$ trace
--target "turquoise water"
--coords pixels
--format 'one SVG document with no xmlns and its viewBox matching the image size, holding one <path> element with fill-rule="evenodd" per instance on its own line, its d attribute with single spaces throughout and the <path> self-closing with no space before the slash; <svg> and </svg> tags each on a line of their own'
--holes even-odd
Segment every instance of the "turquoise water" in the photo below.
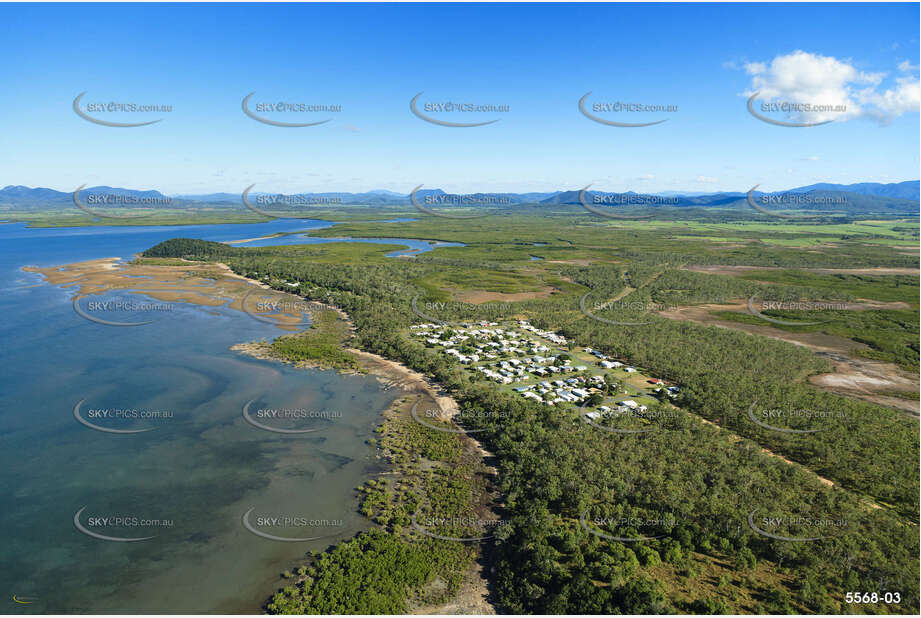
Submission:
<svg viewBox="0 0 921 618">
<path fill-rule="evenodd" d="M 0 525 L 7 535 L 0 556 L 0 583 L 6 593 L 5 612 L 66 613 L 122 613 L 253 612 L 281 582 L 278 573 L 295 565 L 304 552 L 321 549 L 370 525 L 355 512 L 354 487 L 376 471 L 375 450 L 365 443 L 397 392 L 382 390 L 375 378 L 293 368 L 240 355 L 228 349 L 236 343 L 281 335 L 280 329 L 229 309 L 177 304 L 140 327 L 118 328 L 90 322 L 73 312 L 71 290 L 40 283 L 42 277 L 19 270 L 24 265 L 53 265 L 104 257 L 128 257 L 162 240 L 176 236 L 226 240 L 329 226 L 316 221 L 276 221 L 264 224 L 163 227 L 107 227 L 28 230 L 19 224 L 0 225 L 0 342 L 0 480 Z M 286 419 L 260 417 L 261 424 L 281 429 L 315 429 L 312 433 L 286 434 L 263 430 L 243 419 L 243 406 L 251 400 L 251 418 L 266 408 L 317 417 Z M 247 512 L 255 531 L 286 538 L 323 538 L 297 542 L 271 541 L 244 528 L 241 517 Z M 102 429 L 153 430 L 127 434 L 97 431 L 75 420 L 73 407 L 83 400 L 78 414 Z M 153 418 L 100 418 L 97 410 L 130 410 Z M 100 539 L 80 532 L 73 521 L 76 513 L 81 527 L 93 533 L 120 539 L 152 538 L 127 542 Z M 118 292 L 91 299 L 118 300 Z M 32 601 L 29 605 L 15 604 L 11 596 Z"/>
</svg>

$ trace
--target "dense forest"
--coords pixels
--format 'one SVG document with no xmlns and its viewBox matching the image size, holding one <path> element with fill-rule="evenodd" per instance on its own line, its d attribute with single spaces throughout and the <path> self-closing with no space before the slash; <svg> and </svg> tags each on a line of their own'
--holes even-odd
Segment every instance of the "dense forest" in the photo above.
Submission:
<svg viewBox="0 0 921 618">
<path fill-rule="evenodd" d="M 472 251 L 469 264 L 456 247 L 416 260 L 323 261 L 287 248 L 224 249 L 200 241 L 176 240 L 153 247 L 149 256 L 223 260 L 237 273 L 344 309 L 355 325 L 355 346 L 400 361 L 445 385 L 461 405 L 490 409 L 494 414 L 471 420 L 483 444 L 495 455 L 504 517 L 509 523 L 486 542 L 495 570 L 493 580 L 495 599 L 503 611 L 534 613 L 797 613 L 904 613 L 918 610 L 918 421 L 896 410 L 816 390 L 803 381 L 808 375 L 829 370 L 828 364 L 807 350 L 780 341 L 641 313 L 647 324 L 627 328 L 593 320 L 579 310 L 579 297 L 589 292 L 600 300 L 628 291 L 623 300 L 639 303 L 598 309 L 596 314 L 613 319 L 633 317 L 642 303 L 692 303 L 757 294 L 770 298 L 836 298 L 829 286 L 749 281 L 680 270 L 685 263 L 736 263 L 753 254 L 712 256 L 617 250 L 617 259 L 631 258 L 628 264 L 555 265 L 540 277 L 561 282 L 556 293 L 513 303 L 513 314 L 562 333 L 576 345 L 591 346 L 681 385 L 680 415 L 660 418 L 662 431 L 624 436 L 598 431 L 566 413 L 502 393 L 404 334 L 409 325 L 423 321 L 412 309 L 413 299 L 437 293 L 428 282 L 469 268 L 488 269 L 501 252 Z M 392 568 L 385 581 L 411 586 L 426 575 L 412 558 L 420 540 L 387 528 L 388 540 L 366 535 L 336 549 L 314 565 L 329 594 L 339 597 L 354 589 L 349 577 L 336 579 L 331 573 Z M 753 404 L 774 408 L 835 411 L 834 420 L 815 433 L 777 433 L 752 422 L 747 412 Z M 843 599 L 848 591 L 900 591 L 900 606 L 848 606 Z M 777 265 L 827 264 L 832 258 L 782 250 L 771 259 Z M 447 304 L 438 319 L 474 320 L 469 306 Z M 509 316 L 507 303 L 473 311 L 477 320 Z M 317 611 L 300 596 L 288 595 L 289 603 L 272 611 Z M 817 538 L 808 542 L 782 541 L 756 531 L 753 516 L 780 538 Z M 335 607 L 364 611 L 396 607 L 385 601 Z M 611 539 L 652 536 L 641 543 Z M 372 565 L 355 566 L 363 554 Z M 816 522 L 831 522 L 816 535 Z M 650 528 L 628 522 L 658 522 Z"/>
</svg>

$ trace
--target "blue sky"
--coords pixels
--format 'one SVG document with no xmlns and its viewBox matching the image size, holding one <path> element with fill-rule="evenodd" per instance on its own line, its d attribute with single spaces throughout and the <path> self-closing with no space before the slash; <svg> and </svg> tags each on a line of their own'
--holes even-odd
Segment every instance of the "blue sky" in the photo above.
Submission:
<svg viewBox="0 0 921 618">
<path fill-rule="evenodd" d="M 259 191 L 355 191 L 386 189 L 407 192 L 418 184 L 454 191 L 545 191 L 593 186 L 610 191 L 746 190 L 759 182 L 767 191 L 820 182 L 895 182 L 919 177 L 918 4 L 861 4 L 605 5 L 593 4 L 398 5 L 184 4 L 0 5 L 0 36 L 6 52 L 0 67 L 5 109 L 0 124 L 0 185 L 17 184 L 72 190 L 82 183 L 158 189 L 168 193 L 238 192 L 253 182 Z M 758 121 L 745 110 L 746 94 L 765 88 L 781 100 L 846 101 L 849 111 L 825 126 L 789 129 Z M 97 117 L 127 122 L 164 118 L 159 124 L 135 128 L 107 128 L 81 119 L 72 111 L 73 98 L 87 90 L 83 103 L 115 101 L 173 105 L 171 113 L 103 115 Z M 341 104 L 341 113 L 262 115 L 284 121 L 334 120 L 311 128 L 281 128 L 256 122 L 242 113 L 241 99 L 255 90 L 253 101 Z M 410 113 L 409 100 L 422 90 L 420 101 L 508 105 L 508 113 L 430 115 L 452 122 L 502 119 L 488 127 L 454 128 L 427 123 Z M 607 127 L 579 113 L 578 100 L 591 90 L 590 103 L 616 101 L 677 106 L 678 112 L 604 116 L 623 122 L 669 121 L 646 128 Z"/>
</svg>

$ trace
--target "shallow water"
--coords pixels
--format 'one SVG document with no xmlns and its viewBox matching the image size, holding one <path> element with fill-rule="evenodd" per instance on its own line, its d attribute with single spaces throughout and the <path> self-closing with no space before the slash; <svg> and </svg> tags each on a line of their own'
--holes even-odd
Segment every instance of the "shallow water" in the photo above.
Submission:
<svg viewBox="0 0 921 618">
<path fill-rule="evenodd" d="M 26 230 L 21 224 L 0 225 L 0 342 L 0 485 L 0 524 L 7 535 L 0 556 L 0 581 L 7 592 L 7 612 L 145 612 L 150 613 L 255 612 L 280 582 L 278 572 L 295 565 L 304 552 L 321 549 L 370 525 L 356 513 L 355 487 L 376 470 L 375 450 L 365 443 L 397 392 L 382 390 L 375 378 L 297 369 L 240 355 L 229 349 L 232 344 L 280 335 L 282 330 L 233 310 L 177 303 L 141 327 L 117 328 L 87 321 L 72 310 L 72 290 L 40 283 L 42 277 L 19 270 L 22 265 L 52 265 L 104 257 L 128 257 L 162 240 L 176 236 L 228 240 L 327 226 L 326 222 L 278 221 L 264 224 L 139 228 L 113 227 Z M 267 409 L 300 411 L 324 418 L 282 420 L 259 416 L 261 424 L 284 429 L 316 429 L 313 433 L 281 434 L 258 428 L 243 419 L 243 406 L 249 401 L 252 418 Z M 249 520 L 257 532 L 288 538 L 323 537 L 301 542 L 270 541 L 244 528 L 241 517 L 251 509 Z M 75 420 L 74 407 L 81 399 L 80 416 L 105 429 L 152 431 L 126 434 L 97 431 Z M 98 410 L 137 412 L 154 418 L 102 418 Z M 80 509 L 79 523 L 88 532 L 121 539 L 154 538 L 128 542 L 104 540 L 82 533 L 73 521 Z M 119 291 L 92 300 L 117 300 Z M 14 604 L 12 594 L 32 604 Z M 289 525 L 272 525 L 285 517 Z"/>
</svg>

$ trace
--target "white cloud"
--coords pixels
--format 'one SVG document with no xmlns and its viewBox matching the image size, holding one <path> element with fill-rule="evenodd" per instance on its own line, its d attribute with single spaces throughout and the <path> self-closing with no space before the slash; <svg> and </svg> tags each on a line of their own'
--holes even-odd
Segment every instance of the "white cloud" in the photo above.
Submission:
<svg viewBox="0 0 921 618">
<path fill-rule="evenodd" d="M 906 113 L 918 112 L 921 107 L 921 83 L 917 77 L 908 76 L 896 78 L 896 87 L 882 92 L 873 92 L 861 93 L 861 97 L 868 105 L 867 115 L 874 117 L 883 122 L 887 122 Z"/>
<path fill-rule="evenodd" d="M 700 183 L 714 184 L 719 182 L 718 178 L 708 176 L 698 175 L 695 180 Z"/>
<path fill-rule="evenodd" d="M 919 70 L 919 65 L 912 65 L 907 59 L 898 64 L 898 69 L 903 72 L 910 72 Z"/>
<path fill-rule="evenodd" d="M 746 96 L 759 92 L 758 100 L 800 104 L 807 104 L 839 107 L 837 111 L 805 111 L 791 112 L 789 117 L 798 122 L 817 122 L 829 120 L 844 120 L 860 117 L 874 118 L 884 123 L 904 114 L 918 111 L 921 103 L 921 87 L 916 76 L 897 77 L 893 85 L 881 89 L 882 82 L 888 74 L 860 71 L 850 61 L 799 51 L 777 56 L 769 62 L 749 62 L 744 68 L 752 77 L 751 87 Z M 904 72 L 917 68 L 904 61 L 898 68 Z"/>
</svg>

